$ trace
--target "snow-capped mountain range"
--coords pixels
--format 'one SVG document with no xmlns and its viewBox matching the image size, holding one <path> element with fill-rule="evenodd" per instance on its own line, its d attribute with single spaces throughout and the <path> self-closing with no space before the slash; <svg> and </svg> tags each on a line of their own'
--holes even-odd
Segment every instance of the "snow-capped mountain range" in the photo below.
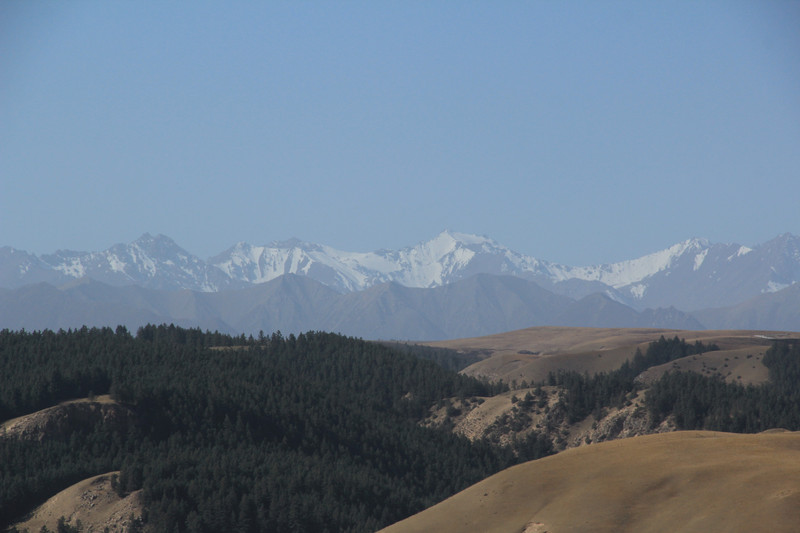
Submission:
<svg viewBox="0 0 800 533">
<path fill-rule="evenodd" d="M 445 231 L 430 240 L 398 250 L 381 250 L 373 252 L 348 252 L 295 239 L 258 246 L 240 243 L 205 261 L 183 249 L 167 236 L 146 234 L 130 244 L 118 244 L 101 252 L 77 252 L 61 250 L 49 255 L 38 256 L 8 247 L 0 248 L 0 287 L 15 288 L 43 281 L 58 286 L 77 279 L 89 278 L 114 286 L 136 285 L 150 289 L 216 292 L 262 284 L 286 274 L 307 276 L 341 293 L 360 291 L 382 283 L 393 282 L 407 287 L 426 288 L 440 287 L 478 274 L 509 275 L 532 281 L 549 290 L 575 299 L 601 292 L 620 302 L 638 309 L 673 306 L 686 311 L 732 305 L 761 294 L 778 291 L 800 281 L 800 238 L 788 233 L 752 248 L 734 244 L 711 243 L 702 239 L 691 239 L 637 259 L 602 265 L 575 267 L 545 261 L 516 252 L 487 237 Z"/>
<path fill-rule="evenodd" d="M 262 283 L 288 273 L 310 276 L 340 292 L 360 291 L 380 283 L 395 282 L 406 287 L 431 288 L 445 285 L 478 273 L 518 275 L 522 273 L 547 272 L 547 263 L 516 253 L 488 238 L 473 235 L 444 231 L 431 240 L 398 250 L 383 250 L 363 253 L 342 251 L 326 246 L 294 240 L 272 243 L 266 246 L 256 246 L 240 243 L 208 261 L 234 279 L 251 283 Z"/>
</svg>

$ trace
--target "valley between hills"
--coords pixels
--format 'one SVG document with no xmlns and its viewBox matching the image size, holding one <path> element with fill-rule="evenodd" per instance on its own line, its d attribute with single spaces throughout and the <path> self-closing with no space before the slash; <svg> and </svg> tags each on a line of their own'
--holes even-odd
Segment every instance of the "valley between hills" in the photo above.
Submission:
<svg viewBox="0 0 800 533">
<path fill-rule="evenodd" d="M 415 345 L 394 343 L 387 346 L 326 334 L 251 339 L 152 325 L 133 336 L 124 329 L 21 333 L 3 332 L 0 352 L 9 371 L 0 392 L 0 407 L 8 420 L 0 426 L 0 451 L 3 455 L 0 515 L 12 531 L 249 531 L 385 531 L 484 531 L 537 533 L 567 531 L 791 531 L 800 520 L 800 438 L 798 333 L 748 330 L 706 331 L 646 329 L 537 327 L 489 336 Z M 78 348 L 77 361 L 57 355 Z M 27 371 L 33 387 L 19 388 Z M 38 402 L 44 409 L 20 415 Z M 23 352 L 32 357 L 26 371 Z M 458 375 L 442 367 L 461 367 Z"/>
</svg>

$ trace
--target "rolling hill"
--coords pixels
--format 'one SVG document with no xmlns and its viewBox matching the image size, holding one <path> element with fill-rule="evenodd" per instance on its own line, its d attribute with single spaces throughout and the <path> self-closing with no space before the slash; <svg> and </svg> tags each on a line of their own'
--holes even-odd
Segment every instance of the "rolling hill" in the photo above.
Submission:
<svg viewBox="0 0 800 533">
<path fill-rule="evenodd" d="M 721 368 L 726 357 L 763 353 L 775 339 L 800 339 L 800 333 L 753 330 L 688 330 L 649 328 L 603 328 L 535 327 L 486 336 L 425 343 L 433 347 L 452 349 L 460 353 L 478 355 L 482 359 L 461 371 L 465 374 L 495 379 L 535 382 L 545 380 L 549 372 L 560 370 L 573 370 L 580 373 L 608 372 L 617 369 L 627 360 L 633 358 L 637 349 L 644 350 L 648 344 L 662 337 L 679 337 L 690 343 L 697 341 L 718 344 L 720 350 L 696 356 L 693 364 L 678 359 L 675 365 L 688 370 L 699 369 L 707 360 L 710 367 Z M 741 383 L 757 383 L 765 381 L 766 370 L 760 362 L 753 361 L 745 368 L 739 368 L 736 375 L 742 375 Z M 722 357 L 723 363 L 716 363 Z"/>
<path fill-rule="evenodd" d="M 144 509 L 142 517 L 157 531 L 212 531 L 258 527 L 307 531 L 350 529 L 373 530 L 409 516 L 386 531 L 744 531 L 760 527 L 773 531 L 791 531 L 797 519 L 800 490 L 800 443 L 796 432 L 747 435 L 675 430 L 680 428 L 754 432 L 777 427 L 800 429 L 797 384 L 800 334 L 767 332 L 543 327 L 441 343 L 479 360 L 461 374 L 491 362 L 511 373 L 525 370 L 521 357 L 550 364 L 561 372 L 543 383 L 485 384 L 377 344 L 321 333 L 247 339 L 167 326 L 148 326 L 132 336 L 124 328 L 59 332 L 0 332 L 0 354 L 8 371 L 0 388 L 0 414 L 9 419 L 0 430 L 0 520 L 19 519 L 46 500 L 25 525 L 52 524 L 59 513 L 108 525 L 121 524 L 117 509 Z M 114 496 L 95 475 L 120 470 Z M 86 494 L 103 501 L 93 518 L 84 513 Z M 514 463 L 537 457 L 542 458 L 485 477 Z M 92 398 L 51 405 L 86 394 Z M 471 483 L 475 485 L 441 502 Z M 112 395 L 94 397 L 91 390 Z"/>
<path fill-rule="evenodd" d="M 382 530 L 386 533 L 438 532 L 513 533 L 578 532 L 722 533 L 760 531 L 795 533 L 800 522 L 800 433 L 782 432 L 742 435 L 711 432 L 689 431 L 637 437 L 576 448 L 507 469 L 416 515 Z"/>
</svg>

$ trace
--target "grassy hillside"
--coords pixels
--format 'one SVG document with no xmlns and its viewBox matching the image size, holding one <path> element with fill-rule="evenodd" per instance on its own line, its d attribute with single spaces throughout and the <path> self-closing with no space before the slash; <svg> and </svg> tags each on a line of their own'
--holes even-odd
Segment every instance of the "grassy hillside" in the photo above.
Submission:
<svg viewBox="0 0 800 533">
<path fill-rule="evenodd" d="M 638 437 L 578 448 L 510 468 L 485 480 L 421 513 L 383 530 L 387 533 L 438 532 L 524 533 L 563 532 L 699 533 L 768 531 L 773 532 L 796 532 L 800 519 L 800 433 L 780 433 L 741 435 L 707 432 L 678 432 Z"/>
<path fill-rule="evenodd" d="M 532 433 L 544 434 L 556 450 L 602 441 L 680 429 L 700 429 L 751 433 L 777 427 L 800 430 L 800 343 L 786 335 L 777 339 L 743 332 L 717 332 L 705 336 L 706 344 L 699 339 L 689 342 L 675 336 L 670 339 L 662 337 L 639 348 L 616 369 L 608 371 L 587 371 L 586 367 L 568 367 L 549 372 L 544 382 L 512 382 L 512 392 L 490 399 L 467 400 L 453 399 L 432 411 L 426 422 L 430 426 L 448 427 L 458 434 L 499 443 L 515 442 L 522 438 L 539 438 Z M 558 354 L 541 357 L 554 363 L 565 358 Z M 607 352 L 597 351 L 592 358 L 598 360 Z M 768 348 L 760 344 L 767 341 L 773 343 Z"/>
<path fill-rule="evenodd" d="M 646 328 L 599 328 L 535 327 L 489 336 L 424 343 L 428 346 L 451 349 L 461 353 L 480 356 L 481 360 L 472 364 L 462 372 L 468 375 L 481 376 L 494 380 L 538 382 L 546 380 L 549 373 L 561 370 L 571 370 L 583 373 L 609 372 L 618 368 L 627 360 L 633 357 L 637 349 L 646 350 L 648 344 L 663 336 L 670 338 L 677 336 L 692 344 L 698 340 L 707 344 L 715 343 L 723 351 L 731 351 L 733 355 L 762 352 L 777 339 L 800 339 L 800 333 L 765 331 L 733 330 L 707 331 L 673 330 Z M 741 375 L 740 384 L 763 382 L 766 375 L 766 368 L 759 362 L 751 373 L 744 365 L 733 377 Z M 708 366 L 715 366 L 716 358 Z"/>
<path fill-rule="evenodd" d="M 136 491 L 121 498 L 112 488 L 112 480 L 120 472 L 109 472 L 84 480 L 61 491 L 49 499 L 30 516 L 16 526 L 19 531 L 26 530 L 37 533 L 44 527 L 53 532 L 61 533 L 71 527 L 84 531 L 107 531 L 111 533 L 120 533 L 141 530 L 142 505 L 141 498 L 141 491 Z"/>
<path fill-rule="evenodd" d="M 677 429 L 756 432 L 773 427 L 800 430 L 800 345 L 788 334 L 757 332 L 682 332 L 659 330 L 536 328 L 494 337 L 459 341 L 460 356 L 440 348 L 391 347 L 326 333 L 248 338 L 163 326 L 148 326 L 131 335 L 124 328 L 0 333 L 0 420 L 6 420 L 0 431 L 0 527 L 19 519 L 59 491 L 103 473 L 121 472 L 107 479 L 120 502 L 135 493 L 148 529 L 155 531 L 371 531 L 410 516 L 512 464 L 591 443 Z M 549 479 L 541 500 L 511 499 L 514 509 L 502 507 L 507 486 L 528 483 L 516 478 L 460 505 L 495 516 L 497 531 L 602 531 L 614 524 L 622 530 L 662 531 L 648 521 L 651 513 L 674 520 L 677 507 L 658 507 L 663 498 L 697 514 L 685 531 L 704 530 L 704 513 L 690 506 L 695 485 L 716 493 L 716 466 L 701 467 L 714 454 L 682 440 L 633 440 L 650 444 L 584 460 L 598 463 L 585 472 L 579 461 L 552 468 L 564 479 L 536 472 L 536 483 Z M 514 357 L 551 368 L 542 378 L 510 388 L 452 372 L 417 354 L 455 368 L 472 359 L 508 367 Z M 437 519 L 483 532 L 487 516 L 461 523 L 453 515 L 423 520 L 422 530 L 436 530 Z M 624 455 L 644 461 L 629 471 L 655 475 L 652 481 L 625 480 Z M 686 461 L 702 470 L 680 470 L 689 482 L 654 465 Z M 716 437 L 720 457 L 750 440 L 732 441 Z M 583 486 L 599 491 L 620 477 L 620 488 L 592 499 Z M 745 446 L 741 455 L 726 459 L 744 465 L 761 453 Z M 581 505 L 596 516 L 577 525 L 567 521 L 583 515 L 569 505 Z"/>
</svg>

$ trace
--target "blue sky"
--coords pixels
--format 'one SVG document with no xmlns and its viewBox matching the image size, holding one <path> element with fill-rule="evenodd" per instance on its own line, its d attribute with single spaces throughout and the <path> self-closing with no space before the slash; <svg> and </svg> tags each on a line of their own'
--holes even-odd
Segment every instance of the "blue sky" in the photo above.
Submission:
<svg viewBox="0 0 800 533">
<path fill-rule="evenodd" d="M 44 254 L 59 249 L 100 250 L 148 232 L 165 234 L 204 259 L 239 241 L 261 244 L 293 237 L 355 251 L 398 248 L 431 238 L 443 229 L 487 235 L 516 250 L 546 260 L 579 265 L 631 259 L 692 237 L 754 245 L 786 232 L 800 232 L 800 2 L 34 2 L 5 0 L 0 11 L 0 244 Z"/>
</svg>

